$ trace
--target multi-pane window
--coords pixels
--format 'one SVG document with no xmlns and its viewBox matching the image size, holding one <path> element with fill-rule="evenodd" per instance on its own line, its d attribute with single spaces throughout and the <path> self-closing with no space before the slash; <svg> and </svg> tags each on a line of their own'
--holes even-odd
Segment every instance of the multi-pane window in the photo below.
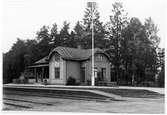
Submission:
<svg viewBox="0 0 167 115">
<path fill-rule="evenodd" d="M 55 78 L 60 78 L 60 68 L 56 67 L 55 68 Z"/>
<path fill-rule="evenodd" d="M 98 62 L 105 61 L 105 57 L 104 56 L 99 54 L 100 55 L 96 55 L 95 57 L 95 61 L 100 61 Z"/>
</svg>

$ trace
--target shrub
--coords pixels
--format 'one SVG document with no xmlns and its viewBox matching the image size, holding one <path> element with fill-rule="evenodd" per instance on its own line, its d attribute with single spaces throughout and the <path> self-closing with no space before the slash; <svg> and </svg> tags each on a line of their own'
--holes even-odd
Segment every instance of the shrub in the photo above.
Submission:
<svg viewBox="0 0 167 115">
<path fill-rule="evenodd" d="M 20 84 L 21 83 L 20 79 L 13 79 L 13 83 L 18 84 Z"/>
<path fill-rule="evenodd" d="M 158 80 L 158 86 L 161 87 L 165 87 L 165 73 L 166 72 L 162 71 L 159 73 Z"/>
<path fill-rule="evenodd" d="M 67 85 L 76 85 L 76 79 L 70 76 L 67 81 Z"/>
<path fill-rule="evenodd" d="M 28 84 L 28 78 L 24 78 L 23 81 L 24 84 Z"/>
<path fill-rule="evenodd" d="M 44 85 L 48 85 L 48 82 L 45 78 L 44 83 Z"/>
</svg>

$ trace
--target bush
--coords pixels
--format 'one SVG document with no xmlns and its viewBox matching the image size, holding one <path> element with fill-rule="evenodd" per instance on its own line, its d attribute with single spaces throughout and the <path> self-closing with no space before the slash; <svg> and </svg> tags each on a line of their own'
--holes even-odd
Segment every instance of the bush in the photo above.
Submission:
<svg viewBox="0 0 167 115">
<path fill-rule="evenodd" d="M 70 76 L 67 81 L 67 85 L 76 85 L 76 79 Z"/>
<path fill-rule="evenodd" d="M 22 77 L 22 78 L 13 79 L 13 83 L 18 84 L 28 84 L 29 82 L 28 83 L 28 78 L 26 78 Z"/>
<path fill-rule="evenodd" d="M 20 84 L 21 83 L 20 79 L 13 79 L 13 83 L 18 84 Z"/>
<path fill-rule="evenodd" d="M 24 78 L 23 81 L 24 84 L 28 84 L 28 78 Z"/>
<path fill-rule="evenodd" d="M 48 85 L 48 82 L 45 78 L 44 83 L 44 85 Z"/>
<path fill-rule="evenodd" d="M 166 72 L 162 71 L 159 73 L 158 80 L 158 86 L 161 87 L 165 87 L 165 73 Z"/>
</svg>

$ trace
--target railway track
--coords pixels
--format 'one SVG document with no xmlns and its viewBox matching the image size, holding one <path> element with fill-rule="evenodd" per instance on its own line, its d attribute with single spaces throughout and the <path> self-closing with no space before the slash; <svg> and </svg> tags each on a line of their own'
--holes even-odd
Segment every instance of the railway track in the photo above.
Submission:
<svg viewBox="0 0 167 115">
<path fill-rule="evenodd" d="M 33 107 L 21 105 L 8 102 L 4 102 L 3 104 L 12 106 L 17 107 L 18 107 L 29 109 Z"/>
<path fill-rule="evenodd" d="M 21 93 L 16 92 L 18 93 L 13 93 L 9 92 L 11 93 L 5 93 L 4 96 L 7 95 L 15 95 L 30 96 L 36 96 L 41 97 L 56 98 L 66 99 L 79 100 L 91 101 L 102 102 L 108 102 L 112 100 L 110 99 L 99 98 L 86 96 L 72 95 L 66 95 L 58 94 L 54 95 L 40 94 L 42 93 L 38 94 L 35 94 Z"/>
<path fill-rule="evenodd" d="M 3 98 L 3 100 L 6 100 L 20 102 L 24 102 L 36 104 L 45 105 L 50 106 L 54 104 L 48 103 L 37 102 L 35 101 L 29 100 L 17 99 L 7 98 Z"/>
<path fill-rule="evenodd" d="M 43 106 L 51 106 L 54 104 L 50 103 L 45 103 L 36 101 L 28 100 L 21 99 L 7 98 L 3 98 L 3 103 L 4 105 L 8 105 L 13 107 L 17 107 L 26 109 L 30 109 L 34 107 L 35 106 L 41 105 L 40 106 L 42 105 Z"/>
<path fill-rule="evenodd" d="M 35 96 L 40 98 L 40 97 L 57 98 L 65 99 L 78 100 L 90 101 L 103 102 L 109 102 L 113 100 L 114 99 L 109 98 L 105 96 L 103 96 L 96 94 L 88 92 L 79 91 L 61 90 L 56 90 L 50 89 L 52 90 L 38 89 L 34 89 L 28 88 L 30 89 L 24 88 L 5 88 L 7 87 L 3 88 L 3 104 L 6 105 L 22 109 L 32 109 L 33 107 L 40 106 L 54 106 L 55 103 L 49 102 L 50 103 L 46 102 L 37 100 L 32 100 L 34 99 L 29 98 L 25 100 L 23 97 L 23 99 L 17 98 L 17 94 L 19 96 L 23 96 L 30 97 Z M 14 95 L 14 97 L 11 96 Z"/>
</svg>

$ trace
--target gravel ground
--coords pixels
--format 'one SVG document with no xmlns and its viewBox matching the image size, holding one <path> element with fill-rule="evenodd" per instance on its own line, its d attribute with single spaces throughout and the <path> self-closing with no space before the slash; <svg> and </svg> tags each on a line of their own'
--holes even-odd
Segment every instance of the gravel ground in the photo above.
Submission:
<svg viewBox="0 0 167 115">
<path fill-rule="evenodd" d="M 52 98 L 42 97 L 28 96 L 10 95 L 6 95 L 5 98 L 19 99 L 47 103 L 53 104 L 54 105 L 46 106 L 48 105 L 34 104 L 29 104 L 27 105 L 31 105 L 32 108 L 28 109 L 24 108 L 20 108 L 7 105 L 5 105 L 3 106 L 3 110 L 7 111 L 11 110 L 12 111 L 46 111 L 65 112 L 84 112 L 107 113 L 152 113 L 157 114 L 164 113 L 164 97 L 154 98 L 134 98 L 124 97 L 124 100 L 126 101 L 120 101 L 102 102 L 89 101 L 75 100 L 66 99 Z M 17 104 L 22 104 L 22 102 L 17 102 Z"/>
</svg>

